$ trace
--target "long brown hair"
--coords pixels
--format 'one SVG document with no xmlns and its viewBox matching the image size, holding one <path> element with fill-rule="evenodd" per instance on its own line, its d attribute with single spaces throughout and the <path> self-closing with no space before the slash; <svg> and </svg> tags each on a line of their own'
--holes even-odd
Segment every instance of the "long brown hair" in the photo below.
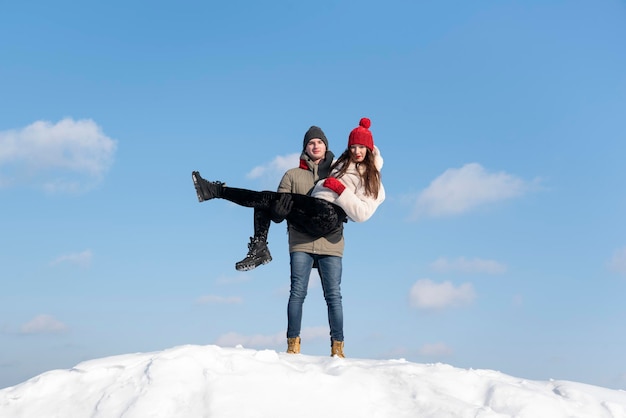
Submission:
<svg viewBox="0 0 626 418">
<path fill-rule="evenodd" d="M 357 164 L 357 172 L 359 173 L 364 186 L 366 196 L 372 196 L 377 200 L 379 191 L 381 179 L 380 171 L 377 168 L 375 164 L 375 158 L 372 152 L 368 149 L 363 162 Z M 331 168 L 331 173 L 335 168 L 339 168 L 335 176 L 337 178 L 341 178 L 346 172 L 351 162 L 351 153 L 348 147 L 336 161 Z M 364 172 L 362 174 L 358 167 L 361 164 L 365 166 Z"/>
</svg>

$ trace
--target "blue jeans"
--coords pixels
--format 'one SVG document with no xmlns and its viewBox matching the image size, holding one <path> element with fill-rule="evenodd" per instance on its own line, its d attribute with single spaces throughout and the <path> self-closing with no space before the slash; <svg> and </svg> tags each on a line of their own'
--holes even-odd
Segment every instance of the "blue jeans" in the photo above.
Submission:
<svg viewBox="0 0 626 418">
<path fill-rule="evenodd" d="M 343 328 L 343 318 L 342 299 L 340 286 L 342 273 L 342 258 L 338 256 L 320 255 L 303 252 L 291 252 L 290 256 L 291 270 L 291 285 L 288 306 L 288 317 L 287 338 L 292 338 L 300 336 L 303 309 L 303 305 L 307 292 L 309 277 L 315 261 L 317 261 L 318 269 L 322 284 L 324 296 L 327 306 L 331 341 L 344 341 Z"/>
</svg>

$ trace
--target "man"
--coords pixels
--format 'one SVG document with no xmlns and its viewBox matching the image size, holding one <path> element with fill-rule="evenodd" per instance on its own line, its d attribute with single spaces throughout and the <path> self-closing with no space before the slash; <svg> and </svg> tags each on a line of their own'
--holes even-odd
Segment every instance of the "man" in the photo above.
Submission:
<svg viewBox="0 0 626 418">
<path fill-rule="evenodd" d="M 325 236 L 317 239 L 299 230 L 293 225 L 288 224 L 288 228 L 291 274 L 290 296 L 288 302 L 287 353 L 295 354 L 300 353 L 301 340 L 300 336 L 303 306 L 307 291 L 311 269 L 316 267 L 319 273 L 328 310 L 331 342 L 331 356 L 344 357 L 343 315 L 341 291 L 342 261 L 344 246 L 343 225 Z M 334 156 L 328 148 L 328 141 L 322 129 L 312 125 L 304 135 L 302 152 L 299 167 L 288 170 L 284 175 L 278 187 L 278 192 L 308 194 L 318 180 L 328 177 Z M 274 220 L 280 221 L 280 202 L 276 203 Z"/>
</svg>

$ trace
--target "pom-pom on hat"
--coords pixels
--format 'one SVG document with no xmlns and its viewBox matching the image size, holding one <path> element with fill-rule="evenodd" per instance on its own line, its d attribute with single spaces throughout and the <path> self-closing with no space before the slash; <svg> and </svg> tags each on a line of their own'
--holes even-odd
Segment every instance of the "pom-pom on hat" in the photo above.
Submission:
<svg viewBox="0 0 626 418">
<path fill-rule="evenodd" d="M 371 123 L 370 119 L 365 117 L 360 119 L 359 126 L 355 128 L 350 132 L 349 136 L 348 147 L 355 145 L 362 145 L 367 147 L 371 151 L 373 151 L 374 145 L 373 137 L 371 132 L 369 129 Z"/>
<path fill-rule="evenodd" d="M 327 151 L 328 149 L 328 141 L 322 129 L 317 126 L 311 126 L 305 134 L 304 136 L 303 143 L 303 150 L 305 149 L 307 145 L 310 140 L 316 138 L 320 139 L 325 143 Z"/>
</svg>

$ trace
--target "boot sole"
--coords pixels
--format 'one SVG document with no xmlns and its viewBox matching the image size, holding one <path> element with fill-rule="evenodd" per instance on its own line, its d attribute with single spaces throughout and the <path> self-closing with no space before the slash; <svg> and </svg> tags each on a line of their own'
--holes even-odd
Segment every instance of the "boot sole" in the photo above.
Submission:
<svg viewBox="0 0 626 418">
<path fill-rule="evenodd" d="M 265 265 L 271 262 L 272 260 L 271 256 L 267 259 L 266 259 L 259 264 L 245 265 L 240 266 L 236 265 L 235 267 L 237 271 L 248 271 L 252 270 L 261 265 Z"/>
<path fill-rule="evenodd" d="M 199 202 L 203 202 L 205 200 L 202 195 L 201 191 L 199 190 L 199 186 L 198 181 L 196 177 L 196 171 L 192 172 L 192 178 L 197 196 Z"/>
</svg>

